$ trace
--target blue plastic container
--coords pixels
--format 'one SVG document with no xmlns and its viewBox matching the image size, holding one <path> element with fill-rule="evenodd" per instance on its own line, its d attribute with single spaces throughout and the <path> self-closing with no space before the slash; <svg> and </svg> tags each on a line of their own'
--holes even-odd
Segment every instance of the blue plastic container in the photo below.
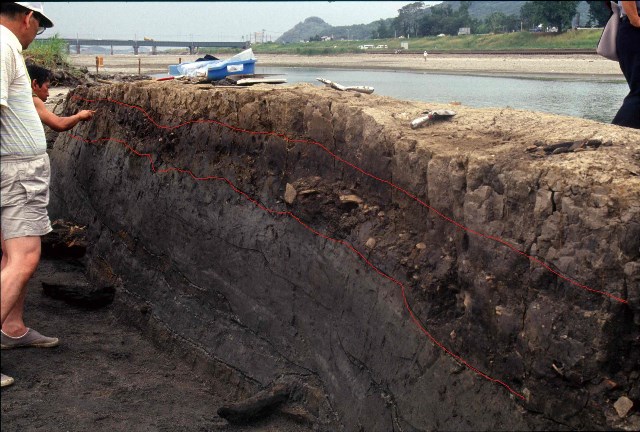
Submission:
<svg viewBox="0 0 640 432">
<path fill-rule="evenodd" d="M 256 59 L 249 59 L 251 60 L 229 61 L 222 61 L 219 65 L 214 64 L 208 67 L 207 80 L 220 80 L 230 75 L 243 74 L 255 74 L 255 67 Z"/>
<path fill-rule="evenodd" d="M 180 71 L 178 70 L 178 66 L 180 65 L 169 65 L 168 70 L 169 75 L 173 76 L 177 76 L 181 75 Z"/>
</svg>

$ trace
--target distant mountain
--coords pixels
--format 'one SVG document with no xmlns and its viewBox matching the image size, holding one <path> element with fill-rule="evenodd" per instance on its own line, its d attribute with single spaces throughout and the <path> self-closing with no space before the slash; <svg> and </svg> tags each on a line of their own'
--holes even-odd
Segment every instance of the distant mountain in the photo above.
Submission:
<svg viewBox="0 0 640 432">
<path fill-rule="evenodd" d="M 379 26 L 381 19 L 368 24 L 362 24 L 347 26 L 332 26 L 318 17 L 309 17 L 292 28 L 275 41 L 279 43 L 294 43 L 302 41 L 306 41 L 315 36 L 328 36 L 337 39 L 346 39 L 355 40 L 370 39 Z M 483 19 L 495 12 L 501 12 L 507 15 L 515 15 L 519 16 L 521 8 L 526 1 L 472 1 L 469 10 L 471 17 L 478 19 Z M 578 25 L 584 25 L 588 20 L 589 6 L 586 1 L 581 1 L 577 10 L 580 16 Z M 459 8 L 461 2 L 456 0 L 448 0 L 430 7 L 435 8 L 444 7 L 448 4 L 454 11 Z M 391 27 L 394 18 L 383 19 L 386 26 Z"/>
<path fill-rule="evenodd" d="M 316 36 L 317 35 L 321 36 L 330 35 L 333 26 L 327 23 L 319 17 L 310 17 L 299 23 L 285 33 L 275 41 L 279 43 L 294 43 L 304 41 Z"/>
<path fill-rule="evenodd" d="M 296 43 L 302 41 L 306 41 L 315 36 L 328 36 L 337 39 L 354 40 L 365 39 L 369 39 L 377 27 L 377 22 L 366 24 L 360 24 L 348 26 L 332 26 L 318 17 L 309 17 L 292 28 L 279 37 L 275 42 L 280 43 Z"/>
</svg>

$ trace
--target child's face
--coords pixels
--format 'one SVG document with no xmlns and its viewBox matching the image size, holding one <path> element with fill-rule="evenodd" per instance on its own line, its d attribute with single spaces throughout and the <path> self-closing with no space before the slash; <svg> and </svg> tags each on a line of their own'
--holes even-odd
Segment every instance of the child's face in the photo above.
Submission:
<svg viewBox="0 0 640 432">
<path fill-rule="evenodd" d="M 46 101 L 49 96 L 49 91 L 50 81 L 45 81 L 41 87 L 34 79 L 32 82 L 32 89 L 34 94 L 38 97 L 44 102 L 46 102 Z"/>
</svg>

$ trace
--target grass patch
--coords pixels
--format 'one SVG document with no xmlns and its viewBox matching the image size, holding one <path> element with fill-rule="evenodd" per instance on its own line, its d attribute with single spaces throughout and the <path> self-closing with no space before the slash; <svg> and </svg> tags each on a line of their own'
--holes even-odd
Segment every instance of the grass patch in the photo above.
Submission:
<svg viewBox="0 0 640 432">
<path fill-rule="evenodd" d="M 56 34 L 51 38 L 39 40 L 37 39 L 32 42 L 27 50 L 24 51 L 24 55 L 26 60 L 51 70 L 62 68 L 68 68 L 69 64 L 67 50 L 67 43 Z"/>
</svg>

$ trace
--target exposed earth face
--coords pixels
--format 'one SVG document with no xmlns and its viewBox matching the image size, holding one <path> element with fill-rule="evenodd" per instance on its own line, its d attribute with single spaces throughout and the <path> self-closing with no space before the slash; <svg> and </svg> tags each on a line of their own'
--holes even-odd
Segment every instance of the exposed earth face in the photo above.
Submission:
<svg viewBox="0 0 640 432">
<path fill-rule="evenodd" d="M 106 114 L 57 138 L 51 153 L 54 168 L 52 213 L 88 227 L 87 273 L 92 282 L 116 285 L 114 313 L 222 385 L 233 386 L 238 400 L 281 383 L 293 386 L 287 403 L 305 412 L 306 425 L 322 430 L 547 429 L 637 428 L 638 414 L 620 418 L 613 405 L 622 396 L 637 401 L 640 306 L 640 132 L 573 118 L 513 110 L 473 109 L 458 105 L 426 104 L 302 85 L 288 87 L 216 88 L 169 82 L 142 82 L 76 89 L 64 109 L 96 108 Z M 428 109 L 455 109 L 456 117 L 412 130 L 408 123 Z"/>
</svg>

